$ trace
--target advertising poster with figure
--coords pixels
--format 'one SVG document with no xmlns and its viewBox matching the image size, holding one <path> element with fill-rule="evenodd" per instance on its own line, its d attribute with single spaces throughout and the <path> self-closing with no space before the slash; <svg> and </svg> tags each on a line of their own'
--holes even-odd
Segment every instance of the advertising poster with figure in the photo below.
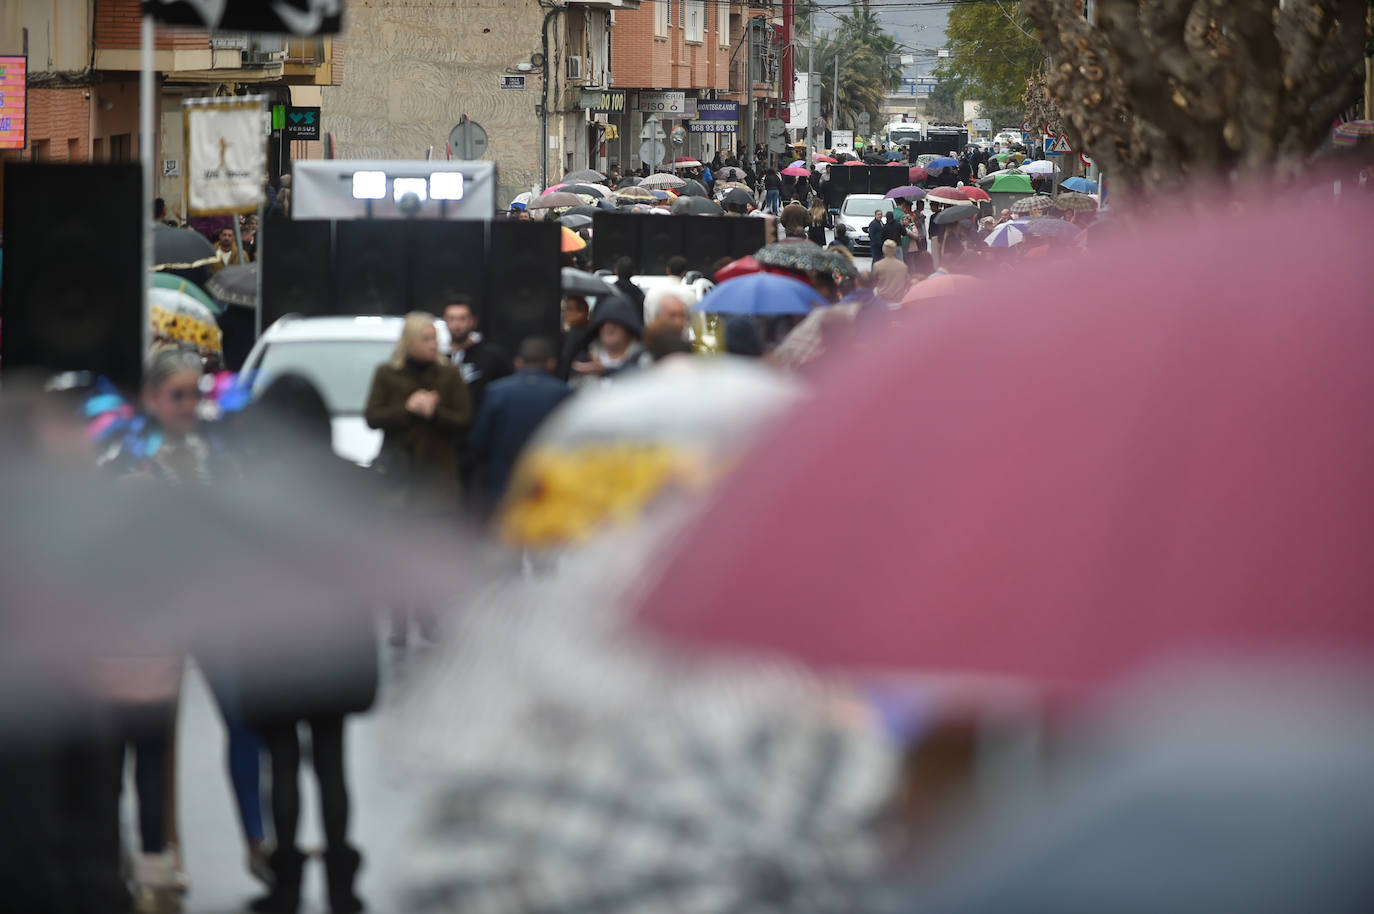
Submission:
<svg viewBox="0 0 1374 914">
<path fill-rule="evenodd" d="M 185 172 L 187 209 L 191 215 L 216 215 L 256 211 L 264 201 L 264 182 L 267 166 L 265 96 L 243 96 L 228 98 L 188 99 L 183 103 L 186 133 L 187 165 Z"/>
</svg>

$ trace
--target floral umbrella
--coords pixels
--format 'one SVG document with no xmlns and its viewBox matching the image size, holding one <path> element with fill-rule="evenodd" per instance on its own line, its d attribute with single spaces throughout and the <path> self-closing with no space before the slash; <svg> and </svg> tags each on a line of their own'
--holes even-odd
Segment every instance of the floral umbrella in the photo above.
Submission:
<svg viewBox="0 0 1374 914">
<path fill-rule="evenodd" d="M 1049 196 L 1039 194 L 1022 198 L 1014 202 L 1010 208 L 1012 214 L 1018 216 L 1035 216 L 1047 214 L 1053 207 L 1053 202 Z"/>
<path fill-rule="evenodd" d="M 776 267 L 805 273 L 814 272 L 828 272 L 833 265 L 830 255 L 823 248 L 809 241 L 785 241 L 768 245 L 758 251 L 754 256 L 757 261 L 766 267 Z"/>
</svg>

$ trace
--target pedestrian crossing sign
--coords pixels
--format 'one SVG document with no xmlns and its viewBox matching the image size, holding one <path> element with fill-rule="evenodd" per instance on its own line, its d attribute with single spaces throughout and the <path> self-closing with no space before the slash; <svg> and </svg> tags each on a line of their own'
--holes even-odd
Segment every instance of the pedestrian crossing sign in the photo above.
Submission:
<svg viewBox="0 0 1374 914">
<path fill-rule="evenodd" d="M 1049 155 L 1058 155 L 1071 154 L 1073 150 L 1066 137 L 1062 135 L 1054 138 L 1046 138 L 1045 143 L 1045 152 Z"/>
</svg>

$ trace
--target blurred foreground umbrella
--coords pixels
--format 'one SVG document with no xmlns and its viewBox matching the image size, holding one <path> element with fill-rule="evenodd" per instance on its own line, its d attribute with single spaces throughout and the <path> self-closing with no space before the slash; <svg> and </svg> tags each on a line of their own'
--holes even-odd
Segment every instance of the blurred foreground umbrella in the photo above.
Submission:
<svg viewBox="0 0 1374 914">
<path fill-rule="evenodd" d="M 852 734 L 781 717 L 736 732 L 678 727 L 646 728 L 606 740 L 579 757 L 551 751 L 513 760 L 501 769 L 458 776 L 436 802 L 431 824 L 415 853 L 410 876 L 414 911 L 492 914 L 637 914 L 649 911 L 724 914 L 739 911 L 849 913 L 866 885 L 876 878 L 884 859 L 875 820 L 888 788 L 890 771 L 885 758 Z"/>
<path fill-rule="evenodd" d="M 830 255 L 823 248 L 809 241 L 791 240 L 768 245 L 756 252 L 754 258 L 765 267 L 775 267 L 804 273 L 830 270 L 831 264 Z"/>
<path fill-rule="evenodd" d="M 1366 306 L 1374 265 L 1364 254 L 1365 239 L 1374 235 L 1374 212 L 1339 213 L 1311 203 L 1292 214 L 1307 230 L 1291 239 L 1284 258 L 1256 257 L 1246 229 L 1269 204 L 1260 198 L 1246 208 L 1165 214 L 1132 238 L 1107 238 L 1092 258 L 1074 262 L 1072 294 L 1063 294 L 1061 262 L 984 285 L 985 293 L 916 308 L 900 331 L 869 340 L 863 355 L 822 378 L 817 394 L 723 486 L 644 604 L 648 623 L 678 639 L 779 650 L 824 664 L 976 670 L 1078 685 L 1110 678 L 1162 653 L 1215 647 L 1336 648 L 1367 653 L 1374 647 L 1374 569 L 1366 546 L 1374 540 L 1374 427 L 1368 420 L 1368 392 L 1374 388 L 1374 311 Z M 1291 269 L 1294 262 L 1337 264 L 1317 274 Z"/>
<path fill-rule="evenodd" d="M 962 274 L 936 274 L 912 285 L 902 300 L 902 304 L 906 305 L 930 302 L 937 299 L 945 299 L 968 302 L 978 299 L 985 291 L 986 283 L 973 276 Z"/>
<path fill-rule="evenodd" d="M 1067 730 L 1055 747 L 1056 769 L 1044 780 L 1029 778 L 1001 809 L 982 818 L 939 855 L 940 869 L 915 879 L 900 910 L 910 910 L 916 897 L 928 914 L 991 914 L 995 912 L 1112 911 L 1140 914 L 1212 914 L 1223 911 L 1262 911 L 1268 914 L 1357 914 L 1374 909 L 1374 890 L 1365 863 L 1374 852 L 1374 793 L 1368 786 L 1374 760 L 1374 688 L 1366 677 L 1351 672 L 1277 668 L 1190 672 L 1129 692 Z"/>
<path fill-rule="evenodd" d="M 590 297 L 610 295 L 615 292 L 614 286 L 609 282 L 594 274 L 585 272 L 572 267 L 563 267 L 561 275 L 561 286 L 563 294 Z"/>
<path fill-rule="evenodd" d="M 761 272 L 764 268 L 753 255 L 747 255 L 734 261 L 717 271 L 712 278 L 718 284 L 736 277 Z"/>
<path fill-rule="evenodd" d="M 599 184 L 606 180 L 606 176 L 598 171 L 587 169 L 583 169 L 565 175 L 563 180 L 568 183 L 584 183 Z"/>
<path fill-rule="evenodd" d="M 720 205 L 705 196 L 683 196 L 674 201 L 670 209 L 673 214 L 702 215 L 720 215 L 723 211 Z"/>
<path fill-rule="evenodd" d="M 1039 216 L 1050 212 L 1053 207 L 1053 201 L 1049 196 L 1037 194 L 1014 201 L 1010 207 L 1011 213 L 1016 216 Z"/>
<path fill-rule="evenodd" d="M 254 263 L 227 266 L 211 276 L 206 288 L 217 300 L 226 304 L 250 308 L 256 308 L 258 304 L 258 264 Z"/>
<path fill-rule="evenodd" d="M 772 273 L 753 273 L 723 281 L 704 296 L 692 309 L 711 314 L 758 315 L 805 314 L 824 302 L 821 296 L 810 286 L 798 279 Z"/>
<path fill-rule="evenodd" d="M 216 314 L 195 296 L 176 289 L 153 287 L 148 290 L 148 314 L 152 339 L 156 342 L 176 344 L 193 348 L 204 358 L 219 357 L 223 351 L 221 334 Z"/>
</svg>

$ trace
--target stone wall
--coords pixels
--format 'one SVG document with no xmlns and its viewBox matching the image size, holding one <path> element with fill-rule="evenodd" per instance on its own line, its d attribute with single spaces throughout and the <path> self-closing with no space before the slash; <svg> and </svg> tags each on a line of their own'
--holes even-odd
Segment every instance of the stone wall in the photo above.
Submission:
<svg viewBox="0 0 1374 914">
<path fill-rule="evenodd" d="M 487 130 L 489 145 L 485 158 L 498 162 L 499 204 L 538 183 L 541 139 L 539 111 L 541 81 L 538 69 L 527 71 L 525 90 L 500 89 L 500 76 L 515 75 L 515 66 L 541 50 L 540 29 L 544 13 L 533 0 L 354 0 L 347 5 L 347 62 L 339 87 L 323 87 L 322 112 L 325 129 L 334 132 L 339 159 L 422 159 L 432 145 L 435 158 L 443 158 L 449 132 L 464 113 Z M 551 150 L 550 170 L 557 175 L 558 150 Z"/>
</svg>

